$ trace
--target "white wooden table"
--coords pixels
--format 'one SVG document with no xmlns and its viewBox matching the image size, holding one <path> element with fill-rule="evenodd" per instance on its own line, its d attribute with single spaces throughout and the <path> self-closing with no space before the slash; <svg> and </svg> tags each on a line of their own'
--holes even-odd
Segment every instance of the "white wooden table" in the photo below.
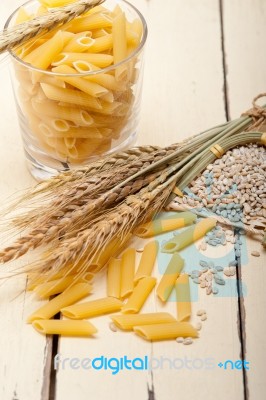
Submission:
<svg viewBox="0 0 266 400">
<path fill-rule="evenodd" d="M 215 298 L 200 294 L 194 309 L 205 308 L 208 313 L 208 320 L 204 325 L 200 339 L 190 346 L 183 346 L 173 342 L 149 344 L 130 334 L 114 333 L 108 329 L 108 319 L 103 318 L 97 325 L 101 333 L 98 340 L 45 338 L 24 323 L 26 316 L 41 303 L 26 294 L 12 300 L 19 290 L 25 290 L 25 277 L 20 277 L 0 286 L 0 400 L 70 400 L 74 399 L 113 400 L 170 400 L 178 398 L 185 400 L 204 399 L 261 400 L 265 398 L 266 385 L 265 374 L 266 344 L 265 334 L 266 324 L 266 288 L 265 253 L 259 258 L 250 257 L 251 249 L 261 250 L 259 243 L 249 239 L 246 243 L 247 257 L 243 257 L 240 273 L 248 294 L 240 298 L 235 295 L 238 289 L 235 280 L 230 283 L 231 297 Z M 142 119 L 139 134 L 139 144 L 149 144 L 166 145 L 237 116 L 249 107 L 254 96 L 265 90 L 266 78 L 266 57 L 265 48 L 266 26 L 266 0 L 135 0 L 134 4 L 142 11 L 147 20 L 149 28 L 143 98 Z M 33 180 L 26 170 L 8 71 L 8 61 L 0 63 L 0 101 L 1 123 L 0 146 L 0 199 L 6 199 L 9 195 L 34 184 Z M 125 355 L 132 358 L 145 356 L 196 360 L 210 358 L 215 361 L 216 367 L 212 369 L 170 369 L 166 361 L 163 369 L 150 371 L 122 372 L 114 376 L 108 371 L 85 371 L 69 369 L 55 371 L 53 367 L 53 356 L 58 352 L 64 357 L 119 357 Z M 250 370 L 226 371 L 218 367 L 217 362 L 228 360 L 245 359 L 250 362 Z M 0 2 L 0 16 L 1 26 L 14 8 L 21 4 L 21 0 L 10 0 Z M 150 298 L 144 310 L 156 310 L 158 305 L 154 298 Z M 224 253 L 214 255 L 223 258 L 224 263 L 228 262 L 227 249 L 222 248 Z M 103 284 L 96 296 L 104 293 Z M 170 304 L 169 311 L 175 306 Z"/>
</svg>

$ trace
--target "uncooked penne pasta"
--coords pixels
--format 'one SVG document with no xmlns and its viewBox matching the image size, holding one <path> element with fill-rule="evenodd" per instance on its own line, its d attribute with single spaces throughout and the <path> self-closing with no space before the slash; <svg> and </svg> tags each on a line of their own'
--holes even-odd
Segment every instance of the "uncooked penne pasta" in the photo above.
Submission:
<svg viewBox="0 0 266 400">
<path fill-rule="evenodd" d="M 56 35 L 34 50 L 28 55 L 24 59 L 24 61 L 33 65 L 34 67 L 42 69 L 47 69 L 50 65 L 55 57 L 60 53 L 61 53 L 66 42 L 65 37 L 62 31 L 57 31 Z"/>
<path fill-rule="evenodd" d="M 189 320 L 191 316 L 191 302 L 190 293 L 189 276 L 186 274 L 181 274 L 177 279 L 175 286 L 176 294 L 177 314 L 177 318 L 180 322 Z"/>
<path fill-rule="evenodd" d="M 183 232 L 175 236 L 164 244 L 162 247 L 162 252 L 169 253 L 173 253 L 179 251 L 193 243 L 204 236 L 212 229 L 216 226 L 217 221 L 213 218 L 206 218 L 203 219 L 195 225 L 188 228 Z"/>
<path fill-rule="evenodd" d="M 126 22 L 125 15 L 122 11 L 115 16 L 113 23 L 113 44 L 114 64 L 118 63 L 127 58 L 127 47 L 126 26 Z M 116 78 L 119 82 L 127 77 L 127 66 L 123 66 L 116 68 L 115 73 Z"/>
<path fill-rule="evenodd" d="M 101 29 L 97 29 L 92 31 L 92 37 L 96 39 L 97 38 L 99 38 L 106 35 L 110 35 L 109 34 L 106 29 L 107 28 L 103 29 L 103 28 Z"/>
<path fill-rule="evenodd" d="M 82 53 L 89 50 L 89 49 L 95 42 L 95 40 L 91 38 L 91 32 L 84 32 L 80 34 L 73 35 L 73 38 L 69 41 L 65 47 L 64 46 L 63 52 L 67 52 Z"/>
<path fill-rule="evenodd" d="M 87 283 L 78 283 L 57 296 L 36 311 L 28 317 L 27 322 L 30 323 L 35 320 L 42 319 L 49 319 L 58 313 L 60 309 L 68 306 L 87 296 L 92 290 L 92 286 Z"/>
<path fill-rule="evenodd" d="M 41 83 L 45 83 L 62 88 L 66 88 L 66 83 L 61 80 L 60 80 L 55 77 L 48 75 L 43 74 L 38 72 L 33 71 L 32 70 L 31 75 L 32 84 Z"/>
<path fill-rule="evenodd" d="M 97 83 L 102 86 L 109 90 L 118 91 L 122 92 L 123 91 L 125 90 L 125 86 L 120 82 L 119 84 L 116 80 L 115 77 L 109 74 L 94 74 L 84 78 L 96 83 Z"/>
<path fill-rule="evenodd" d="M 121 260 L 119 259 L 114 259 L 114 258 L 110 260 L 107 271 L 107 296 L 110 297 L 120 298 L 121 282 Z"/>
<path fill-rule="evenodd" d="M 73 52 L 69 53 L 62 53 L 58 55 L 58 56 L 54 58 L 51 64 L 52 66 L 67 65 L 72 66 L 74 62 L 80 61 L 84 61 L 95 65 L 98 67 L 103 68 L 110 66 L 113 62 L 114 59 L 112 55 L 105 54 L 81 53 L 83 54 L 78 53 L 74 53 Z"/>
<path fill-rule="evenodd" d="M 93 82 L 90 82 L 81 77 L 74 78 L 76 77 L 60 76 L 58 74 L 58 79 L 62 80 L 67 83 L 79 89 L 83 92 L 88 94 L 94 97 L 100 97 L 108 93 L 108 90 L 101 86 Z M 53 68 L 52 71 L 56 73 L 63 74 L 77 74 L 77 71 L 73 68 L 70 67 L 66 65 L 60 65 L 60 66 Z"/>
<path fill-rule="evenodd" d="M 134 287 L 135 261 L 136 261 L 136 250 L 132 248 L 128 248 L 122 255 L 121 266 L 121 290 L 120 294 L 121 298 L 125 298 L 129 296 L 133 291 Z"/>
<path fill-rule="evenodd" d="M 99 110 L 102 108 L 101 104 L 98 99 L 94 98 L 94 97 L 76 90 L 72 89 L 65 89 L 57 87 L 47 84 L 41 83 L 41 87 L 46 97 L 46 98 L 60 102 L 63 98 L 64 103 L 69 103 L 72 105 L 76 105 L 90 109 Z"/>
<path fill-rule="evenodd" d="M 184 266 L 184 261 L 178 253 L 174 253 L 162 277 L 156 290 L 156 293 L 158 297 L 159 297 L 161 301 L 166 302 L 170 295 L 173 289 L 177 279 Z"/>
<path fill-rule="evenodd" d="M 76 284 L 82 282 L 86 282 L 91 281 L 92 277 L 93 276 L 89 273 L 88 273 L 83 276 L 79 277 L 78 275 L 71 275 L 55 280 L 48 282 L 47 282 L 40 284 L 34 288 L 34 291 L 42 298 L 48 298 L 51 296 L 61 293 L 74 283 Z"/>
<path fill-rule="evenodd" d="M 94 53 L 98 53 L 103 52 L 107 50 L 112 49 L 113 45 L 113 37 L 111 34 L 107 34 L 98 38 L 94 39 L 94 41 L 88 50 L 89 52 Z"/>
<path fill-rule="evenodd" d="M 40 3 L 44 6 L 48 8 L 59 7 L 69 4 L 74 2 L 76 0 L 39 0 Z"/>
<path fill-rule="evenodd" d="M 176 213 L 176 215 L 170 218 L 164 219 L 156 219 L 140 226 L 134 231 L 134 234 L 142 238 L 148 238 L 154 236 L 174 230 L 190 225 L 196 221 L 196 215 L 190 212 L 182 212 L 180 213 Z"/>
<path fill-rule="evenodd" d="M 85 337 L 93 335 L 98 332 L 94 325 L 87 321 L 81 321 L 59 320 L 36 320 L 31 324 L 37 331 L 43 334 L 69 336 L 81 337 Z"/>
<path fill-rule="evenodd" d="M 69 30 L 72 32 L 76 33 L 86 31 L 90 31 L 95 29 L 99 29 L 109 27 L 111 27 L 113 22 L 111 16 L 106 14 L 108 13 L 101 12 L 100 13 L 96 13 L 83 17 L 78 18 L 73 21 L 70 25 Z"/>
<path fill-rule="evenodd" d="M 134 283 L 138 282 L 142 278 L 150 276 L 154 267 L 155 262 L 157 257 L 159 246 L 158 242 L 156 241 L 152 241 L 145 245 L 139 264 L 137 271 L 134 278 Z"/>
<path fill-rule="evenodd" d="M 112 320 L 116 326 L 123 330 L 133 330 L 134 326 L 146 325 L 159 324 L 166 323 L 175 322 L 176 320 L 173 316 L 168 313 L 163 312 L 161 312 L 156 313 L 136 314 L 132 314 L 116 315 L 111 317 Z"/>
<path fill-rule="evenodd" d="M 79 319 L 90 318 L 98 316 L 115 312 L 120 310 L 123 304 L 120 300 L 113 297 L 107 297 L 105 298 L 99 299 L 83 303 L 77 304 L 67 307 L 60 309 L 63 315 L 68 318 L 75 319 Z"/>
<path fill-rule="evenodd" d="M 129 313 L 138 313 L 144 304 L 152 290 L 156 284 L 156 279 L 151 277 L 145 277 L 139 281 L 137 285 L 134 289 L 126 304 L 123 306 L 121 311 L 126 314 Z"/>
<path fill-rule="evenodd" d="M 147 340 L 154 341 L 166 340 L 175 339 L 178 337 L 185 337 L 198 338 L 198 332 L 190 323 L 186 322 L 169 322 L 171 323 L 166 323 L 150 325 L 136 326 L 134 328 L 134 332 L 138 335 Z"/>
<path fill-rule="evenodd" d="M 57 103 L 51 101 L 43 102 L 39 102 L 34 99 L 33 98 L 32 103 L 33 108 L 37 114 L 42 115 L 48 116 L 52 118 L 56 118 L 63 119 L 74 122 L 77 126 L 78 125 L 82 127 L 87 127 L 92 125 L 94 121 L 93 119 L 87 111 L 78 108 L 68 107 L 64 107 L 57 105 Z"/>
</svg>

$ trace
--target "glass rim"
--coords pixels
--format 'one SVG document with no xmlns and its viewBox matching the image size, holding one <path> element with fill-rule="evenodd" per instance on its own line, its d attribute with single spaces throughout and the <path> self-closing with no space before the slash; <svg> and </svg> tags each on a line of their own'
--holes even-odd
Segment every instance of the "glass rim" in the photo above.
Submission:
<svg viewBox="0 0 266 400">
<path fill-rule="evenodd" d="M 140 11 L 132 4 L 126 0 L 120 0 L 120 2 L 124 3 L 130 8 L 134 10 L 139 17 L 141 21 L 143 28 L 143 34 L 140 42 L 138 46 L 128 57 L 121 61 L 117 63 L 107 67 L 96 70 L 91 71 L 82 73 L 83 72 L 78 72 L 74 74 L 56 73 L 58 72 L 49 71 L 35 67 L 30 64 L 25 62 L 10 49 L 8 51 L 12 58 L 13 58 L 22 65 L 27 68 L 36 72 L 52 76 L 73 77 L 80 77 L 96 75 L 106 73 L 112 71 L 125 64 L 140 53 L 144 46 L 146 42 L 148 34 L 148 29 L 146 21 L 144 17 Z M 29 0 L 20 6 L 16 8 L 8 18 L 4 26 L 4 30 L 8 28 L 10 23 L 12 19 L 16 14 L 20 8 L 32 3 L 36 2 L 38 0 Z"/>
</svg>

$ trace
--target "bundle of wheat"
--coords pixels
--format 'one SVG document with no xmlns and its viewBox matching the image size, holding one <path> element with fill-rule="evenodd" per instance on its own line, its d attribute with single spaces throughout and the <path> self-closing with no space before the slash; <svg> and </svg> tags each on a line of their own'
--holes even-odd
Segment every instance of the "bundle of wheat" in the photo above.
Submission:
<svg viewBox="0 0 266 400">
<path fill-rule="evenodd" d="M 70 264 L 72 269 L 78 267 L 77 279 L 86 271 L 91 269 L 87 267 L 96 264 L 104 248 L 109 247 L 118 239 L 120 246 L 112 246 L 116 252 L 138 225 L 152 218 L 173 196 L 172 191 L 176 185 L 181 191 L 213 161 L 231 148 L 248 143 L 260 143 L 265 145 L 265 135 L 256 128 L 256 132 L 250 131 L 255 116 L 248 115 L 206 131 L 183 142 L 163 149 L 149 146 L 136 148 L 113 155 L 79 169 L 61 174 L 45 182 L 40 183 L 26 194 L 16 203 L 16 208 L 13 204 L 3 213 L 3 222 L 7 236 L 10 237 L 10 232 L 6 228 L 6 217 L 11 223 L 12 229 L 20 233 L 20 238 L 0 252 L 0 261 L 4 263 L 20 257 L 30 250 L 40 248 L 44 250 L 43 256 L 27 268 L 46 275 L 54 274 Z M 24 208 L 30 206 L 30 210 L 13 217 L 14 209 Z"/>
</svg>

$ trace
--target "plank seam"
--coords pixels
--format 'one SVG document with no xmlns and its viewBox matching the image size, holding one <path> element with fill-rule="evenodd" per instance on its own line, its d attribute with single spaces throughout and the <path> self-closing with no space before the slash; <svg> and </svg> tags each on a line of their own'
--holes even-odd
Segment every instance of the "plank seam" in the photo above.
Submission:
<svg viewBox="0 0 266 400">
<path fill-rule="evenodd" d="M 223 70 L 223 91 L 224 99 L 225 111 L 227 122 L 231 119 L 230 115 L 229 98 L 229 92 L 227 80 L 227 74 L 228 70 L 226 57 L 225 40 L 224 18 L 223 0 L 219 0 L 220 19 L 221 39 L 222 60 Z"/>
<path fill-rule="evenodd" d="M 244 301 L 244 294 L 242 288 L 241 260 L 241 256 L 236 258 L 237 264 L 236 274 L 237 278 L 237 285 L 238 307 L 238 314 L 237 321 L 240 340 L 241 347 L 240 352 L 240 356 L 243 361 L 246 357 L 246 324 L 245 326 L 246 315 Z M 249 400 L 248 379 L 247 374 L 245 368 L 242 371 L 243 382 L 244 394 L 244 400 Z M 238 231 L 236 229 L 235 234 L 235 238 L 239 237 Z"/>
</svg>

